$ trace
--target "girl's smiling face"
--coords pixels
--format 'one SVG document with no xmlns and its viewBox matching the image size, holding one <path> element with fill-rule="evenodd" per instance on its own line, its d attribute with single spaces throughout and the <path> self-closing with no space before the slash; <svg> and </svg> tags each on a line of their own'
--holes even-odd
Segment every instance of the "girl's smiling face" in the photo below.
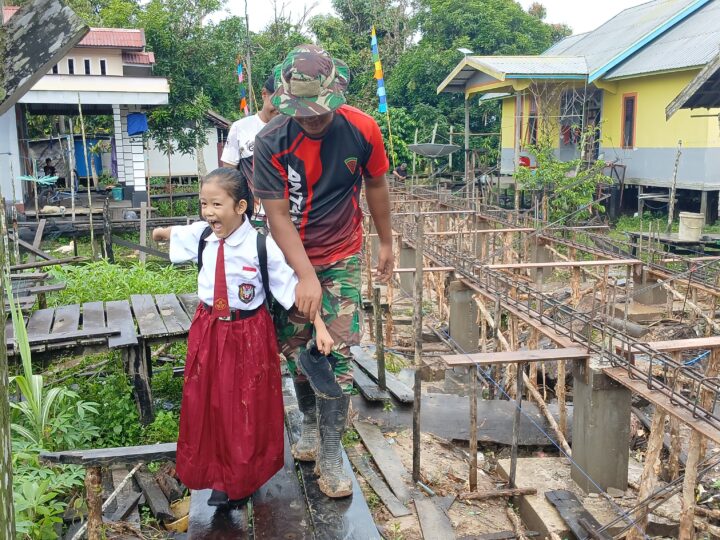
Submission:
<svg viewBox="0 0 720 540">
<path fill-rule="evenodd" d="M 243 224 L 244 220 L 244 214 L 247 208 L 247 201 L 243 200 L 235 202 L 230 194 L 225 190 L 220 182 L 210 181 L 202 184 L 200 191 L 200 204 L 202 216 L 208 223 L 218 238 L 225 238 L 229 236 Z"/>
</svg>

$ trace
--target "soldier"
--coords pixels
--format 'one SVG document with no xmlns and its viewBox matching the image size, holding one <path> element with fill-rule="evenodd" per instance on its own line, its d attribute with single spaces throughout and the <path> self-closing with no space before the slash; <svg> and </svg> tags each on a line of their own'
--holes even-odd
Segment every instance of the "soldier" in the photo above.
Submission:
<svg viewBox="0 0 720 540">
<path fill-rule="evenodd" d="M 256 137 L 254 173 L 256 194 L 264 203 L 272 235 L 299 278 L 294 309 L 275 318 L 281 348 L 295 377 L 294 382 L 300 408 L 304 415 L 302 436 L 293 449 L 294 456 L 299 460 L 316 461 L 320 489 L 330 497 L 349 496 L 352 491 L 350 478 L 343 471 L 339 442 L 346 423 L 352 379 L 350 346 L 359 343 L 361 288 L 360 256 L 363 216 L 359 198 L 364 183 L 367 203 L 380 239 L 378 278 L 382 283 L 390 279 L 394 264 L 390 218 L 389 192 L 385 176 L 389 167 L 380 129 L 372 117 L 346 104 L 344 94 L 349 78 L 348 66 L 317 46 L 302 45 L 292 50 L 275 71 L 275 91 L 271 101 L 279 113 Z M 296 363 L 312 335 L 312 322 L 318 309 L 335 343 L 331 360 L 336 380 L 343 392 L 316 394 L 306 377 L 296 371 Z"/>
</svg>

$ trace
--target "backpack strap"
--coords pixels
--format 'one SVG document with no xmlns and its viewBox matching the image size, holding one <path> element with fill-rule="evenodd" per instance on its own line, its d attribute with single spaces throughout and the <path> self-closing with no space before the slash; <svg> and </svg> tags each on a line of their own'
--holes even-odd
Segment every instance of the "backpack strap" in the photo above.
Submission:
<svg viewBox="0 0 720 540">
<path fill-rule="evenodd" d="M 208 225 L 202 232 L 199 240 L 198 249 L 198 260 L 197 264 L 199 273 L 202 268 L 203 262 L 202 258 L 204 249 L 206 244 L 206 239 L 212 232 L 212 228 Z"/>
<path fill-rule="evenodd" d="M 261 276 L 267 304 L 270 305 L 272 297 L 270 290 L 269 283 L 267 252 L 267 245 L 266 247 L 267 236 L 258 232 L 257 237 L 257 249 L 260 267 Z"/>
</svg>

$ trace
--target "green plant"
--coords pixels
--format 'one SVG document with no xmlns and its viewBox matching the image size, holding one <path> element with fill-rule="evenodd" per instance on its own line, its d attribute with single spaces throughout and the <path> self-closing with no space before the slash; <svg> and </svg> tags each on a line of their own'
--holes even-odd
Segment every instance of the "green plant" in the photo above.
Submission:
<svg viewBox="0 0 720 540">
<path fill-rule="evenodd" d="M 612 183 L 611 179 L 602 172 L 606 164 L 601 159 L 588 163 L 579 158 L 568 161 L 561 161 L 556 155 L 552 140 L 549 135 L 541 137 L 537 144 L 529 147 L 528 151 L 534 155 L 536 160 L 536 168 L 520 167 L 516 173 L 516 178 L 524 190 L 537 192 L 543 195 L 543 207 L 547 212 L 546 219 L 555 222 L 571 216 L 575 218 L 587 218 L 595 211 L 604 212 L 604 206 L 594 199 L 598 185 Z M 581 135 L 580 149 L 584 146 L 586 141 L 591 140 L 594 135 L 592 128 Z"/>
<path fill-rule="evenodd" d="M 383 402 L 383 411 L 386 412 L 391 412 L 394 410 L 394 406 L 391 400 L 389 399 L 388 399 Z"/>
<path fill-rule="evenodd" d="M 16 516 L 16 526 L 18 537 L 36 540 L 52 540 L 58 537 L 55 528 L 56 524 L 62 523 L 62 515 L 66 505 L 57 500 L 59 493 L 51 488 L 52 484 L 48 479 L 39 483 L 29 482 L 24 482 L 19 489 L 14 490 L 14 500 Z"/>
<path fill-rule="evenodd" d="M 178 414 L 172 411 L 161 411 L 157 413 L 155 420 L 144 429 L 143 438 L 145 444 L 152 444 L 166 442 L 173 442 L 177 440 L 178 436 L 179 423 Z"/>
<path fill-rule="evenodd" d="M 342 439 L 342 443 L 344 447 L 354 446 L 359 443 L 360 439 L 359 435 L 356 430 L 352 428 L 347 428 L 343 434 Z"/>
</svg>

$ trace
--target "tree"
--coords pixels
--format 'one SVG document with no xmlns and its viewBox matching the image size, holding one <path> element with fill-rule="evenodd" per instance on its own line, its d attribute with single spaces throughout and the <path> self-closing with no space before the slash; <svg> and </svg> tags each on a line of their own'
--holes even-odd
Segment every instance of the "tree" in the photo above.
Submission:
<svg viewBox="0 0 720 540">
<path fill-rule="evenodd" d="M 543 4 L 539 2 L 533 2 L 529 7 L 527 11 L 532 16 L 542 21 L 547 17 L 547 11 Z"/>
</svg>

